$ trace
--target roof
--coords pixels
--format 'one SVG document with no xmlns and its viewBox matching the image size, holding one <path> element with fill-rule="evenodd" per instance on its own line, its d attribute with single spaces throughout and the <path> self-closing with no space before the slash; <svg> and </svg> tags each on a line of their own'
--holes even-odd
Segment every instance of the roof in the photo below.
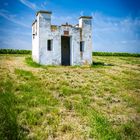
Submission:
<svg viewBox="0 0 140 140">
<path fill-rule="evenodd" d="M 83 18 L 88 19 L 92 19 L 92 16 L 81 16 L 79 19 Z"/>
<path fill-rule="evenodd" d="M 39 13 L 52 14 L 52 12 L 51 11 L 47 11 L 41 10 L 37 12 L 36 15 L 37 17 Z"/>
</svg>

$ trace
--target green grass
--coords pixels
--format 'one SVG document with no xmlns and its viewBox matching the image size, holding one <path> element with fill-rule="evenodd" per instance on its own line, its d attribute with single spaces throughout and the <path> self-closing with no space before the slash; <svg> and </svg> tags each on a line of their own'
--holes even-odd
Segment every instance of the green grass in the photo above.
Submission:
<svg viewBox="0 0 140 140">
<path fill-rule="evenodd" d="M 29 80 L 31 79 L 34 80 L 34 74 L 33 76 L 32 72 L 20 69 L 15 69 L 15 73 L 18 75 L 20 76 L 18 77 L 23 77 L 24 79 Z"/>
<path fill-rule="evenodd" d="M 0 81 L 1 88 L 0 89 L 1 93 L 0 91 L 0 140 L 9 140 L 22 139 L 20 138 L 24 139 L 24 132 L 22 131 L 22 127 L 18 124 L 17 119 L 17 114 L 15 105 L 17 104 L 17 99 L 15 95 L 14 96 L 12 89 L 13 91 L 13 85 L 10 79 L 8 78 L 7 77 L 5 81 Z"/>
<path fill-rule="evenodd" d="M 81 66 L 70 67 L 58 66 L 43 66 L 32 61 L 31 56 L 23 55 L 16 56 L 11 54 L 7 55 L 0 55 L 0 127 L 0 140 L 9 140 L 22 139 L 26 140 L 35 139 L 39 140 L 46 139 L 86 139 L 109 140 L 134 140 L 140 140 L 140 87 L 140 57 L 125 57 L 120 56 L 116 57 L 112 56 L 93 56 L 93 65 L 88 67 Z"/>
<path fill-rule="evenodd" d="M 31 57 L 26 57 L 26 59 L 25 60 L 28 65 L 36 68 L 37 67 L 43 67 L 43 66 L 33 61 Z"/>
</svg>

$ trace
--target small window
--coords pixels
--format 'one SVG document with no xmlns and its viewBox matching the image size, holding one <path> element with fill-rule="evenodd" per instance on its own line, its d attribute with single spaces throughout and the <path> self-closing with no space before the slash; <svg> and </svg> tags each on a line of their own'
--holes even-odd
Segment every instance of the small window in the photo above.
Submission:
<svg viewBox="0 0 140 140">
<path fill-rule="evenodd" d="M 52 50 L 52 40 L 48 40 L 47 43 L 47 50 L 50 51 Z"/>
<path fill-rule="evenodd" d="M 80 41 L 80 52 L 84 52 L 84 41 Z"/>
</svg>

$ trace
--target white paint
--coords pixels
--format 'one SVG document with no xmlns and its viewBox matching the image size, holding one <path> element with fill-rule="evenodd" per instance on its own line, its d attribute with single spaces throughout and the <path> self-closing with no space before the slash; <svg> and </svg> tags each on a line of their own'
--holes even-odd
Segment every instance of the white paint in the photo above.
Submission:
<svg viewBox="0 0 140 140">
<path fill-rule="evenodd" d="M 45 65 L 61 65 L 61 36 L 64 36 L 64 31 L 68 31 L 69 32 L 70 40 L 70 64 L 72 65 L 76 65 L 91 64 L 92 62 L 92 29 L 91 20 L 93 20 L 89 17 L 81 17 L 79 20 L 79 26 L 71 26 L 67 25 L 63 26 L 54 26 L 56 27 L 52 29 L 51 26 L 51 13 L 44 11 L 39 11 L 37 15 L 37 20 L 33 23 L 32 28 L 32 57 L 35 62 Z M 47 50 L 47 40 L 53 40 L 53 49 L 50 51 Z M 84 52 L 80 52 L 80 41 L 84 41 Z"/>
</svg>

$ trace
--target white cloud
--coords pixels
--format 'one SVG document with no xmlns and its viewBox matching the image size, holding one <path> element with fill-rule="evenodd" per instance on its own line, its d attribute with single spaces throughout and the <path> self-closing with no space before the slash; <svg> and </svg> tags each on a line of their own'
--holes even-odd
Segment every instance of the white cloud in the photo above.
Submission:
<svg viewBox="0 0 140 140">
<path fill-rule="evenodd" d="M 13 36 L 11 35 L 16 36 L 14 35 L 21 36 L 31 36 L 31 30 L 29 30 L 29 29 L 25 31 L 25 29 L 23 33 L 22 28 L 16 28 L 12 29 L 6 28 L 0 28 L 0 32 L 7 33 L 7 34 Z"/>
<path fill-rule="evenodd" d="M 38 8 L 36 4 L 31 2 L 27 0 L 19 0 L 20 2 L 33 10 L 36 10 Z"/>
<path fill-rule="evenodd" d="M 22 27 L 23 28 L 17 27 L 13 27 L 15 28 L 6 27 L 8 28 L 0 28 L 0 33 L 1 31 L 2 36 L 0 36 L 0 40 L 1 44 L 0 48 L 18 49 L 31 49 L 31 38 L 32 40 L 31 36 L 32 32 L 31 34 L 31 29 Z"/>
<path fill-rule="evenodd" d="M 38 5 L 35 3 L 31 2 L 28 0 L 19 0 L 22 4 L 35 11 L 41 9 L 46 9 L 46 5 L 48 4 L 48 1 L 45 1 L 41 2 L 39 0 Z M 49 3 L 50 3 L 50 2 L 49 1 Z"/>
<path fill-rule="evenodd" d="M 29 28 L 30 28 L 30 26 L 24 23 L 18 19 L 17 20 L 17 16 L 9 13 L 9 11 L 2 9 L 0 9 L 0 16 L 12 22 L 21 26 L 23 26 Z"/>
<path fill-rule="evenodd" d="M 115 17 L 107 16 L 101 13 L 97 12 L 93 13 L 92 12 L 93 20 L 93 45 L 94 51 L 107 51 L 130 52 L 140 52 L 140 19 L 139 17 L 135 18 L 133 18 L 130 16 L 121 18 Z"/>
</svg>

